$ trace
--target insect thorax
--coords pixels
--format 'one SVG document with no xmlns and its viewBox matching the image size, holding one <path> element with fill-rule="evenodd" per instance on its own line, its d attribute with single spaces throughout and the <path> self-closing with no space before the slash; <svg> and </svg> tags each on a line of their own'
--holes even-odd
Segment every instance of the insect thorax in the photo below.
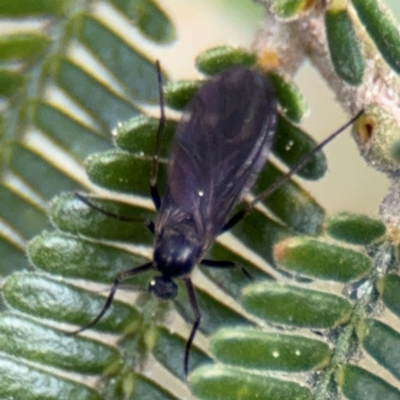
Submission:
<svg viewBox="0 0 400 400">
<path fill-rule="evenodd" d="M 154 253 L 153 258 L 157 269 L 165 276 L 173 278 L 189 275 L 198 261 L 202 254 L 203 247 L 199 240 L 195 227 L 190 224 L 190 222 L 185 223 L 180 223 L 172 227 L 168 226 L 163 227 L 156 235 Z"/>
</svg>

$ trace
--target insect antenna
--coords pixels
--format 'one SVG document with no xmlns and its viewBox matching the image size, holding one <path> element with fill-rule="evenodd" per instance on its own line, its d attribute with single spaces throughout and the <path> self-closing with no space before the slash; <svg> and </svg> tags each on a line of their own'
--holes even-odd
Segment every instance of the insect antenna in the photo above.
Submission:
<svg viewBox="0 0 400 400">
<path fill-rule="evenodd" d="M 159 61 L 157 59 L 156 65 L 158 81 L 160 108 L 160 116 L 156 139 L 155 151 L 152 160 L 150 183 L 150 191 L 153 202 L 157 211 L 161 205 L 161 199 L 157 185 L 157 180 L 159 160 L 159 154 L 162 136 L 165 125 L 165 115 L 164 96 L 162 84 L 162 75 Z M 154 268 L 154 262 L 150 262 L 140 266 L 130 269 L 119 274 L 114 281 L 105 304 L 97 316 L 85 326 L 75 331 L 66 333 L 68 335 L 75 335 L 96 325 L 104 315 L 110 307 L 117 289 L 121 287 L 121 283 L 137 275 Z M 76 192 L 75 196 L 86 205 L 107 216 L 111 217 L 123 222 L 140 222 L 145 224 L 150 231 L 154 234 L 155 229 L 153 221 L 147 219 L 134 217 L 124 217 L 104 209 L 91 202 L 86 196 Z M 200 320 L 200 312 L 198 308 L 192 284 L 186 282 L 186 284 L 190 299 L 193 309 L 197 308 L 198 313 L 194 315 L 199 318 L 197 325 L 192 328 L 192 342 Z"/>
<path fill-rule="evenodd" d="M 257 203 L 264 200 L 272 194 L 308 163 L 313 155 L 319 151 L 341 133 L 355 122 L 365 111 L 361 110 L 352 118 L 337 130 L 330 135 L 316 146 L 307 154 L 286 174 L 276 181 L 265 190 L 257 195 L 245 208 L 239 211 L 230 218 L 223 228 L 222 232 L 225 232 L 233 227 L 249 213 L 253 210 Z"/>
<path fill-rule="evenodd" d="M 159 155 L 162 136 L 164 129 L 166 120 L 165 113 L 165 108 L 164 95 L 162 83 L 162 76 L 160 64 L 158 60 L 156 60 L 156 67 L 157 73 L 159 94 L 160 110 L 160 115 L 156 138 L 155 150 L 153 154 L 152 160 L 150 182 L 150 192 L 154 206 L 158 211 L 161 205 L 161 199 L 157 185 L 157 181 L 159 161 Z M 154 225 L 153 221 L 147 219 L 131 217 L 125 217 L 106 210 L 96 205 L 89 200 L 88 197 L 75 191 L 75 196 L 85 204 L 103 214 L 123 222 L 143 222 L 154 235 Z"/>
<path fill-rule="evenodd" d="M 153 262 L 149 262 L 140 266 L 130 269 L 119 274 L 114 281 L 112 286 L 108 297 L 105 304 L 97 316 L 91 321 L 80 329 L 70 332 L 64 333 L 68 336 L 73 336 L 92 327 L 96 325 L 105 314 L 110 307 L 116 292 L 120 284 L 124 281 L 136 275 L 140 274 L 149 270 L 153 268 Z"/>
<path fill-rule="evenodd" d="M 162 136 L 164 129 L 166 120 L 165 113 L 164 95 L 160 62 L 156 59 L 156 64 L 158 83 L 159 94 L 160 108 L 160 115 L 158 128 L 156 138 L 155 150 L 153 156 L 152 161 L 150 183 L 150 191 L 153 202 L 157 211 L 160 209 L 161 203 L 161 199 L 157 185 L 158 170 L 159 162 L 159 155 L 161 143 Z"/>
</svg>

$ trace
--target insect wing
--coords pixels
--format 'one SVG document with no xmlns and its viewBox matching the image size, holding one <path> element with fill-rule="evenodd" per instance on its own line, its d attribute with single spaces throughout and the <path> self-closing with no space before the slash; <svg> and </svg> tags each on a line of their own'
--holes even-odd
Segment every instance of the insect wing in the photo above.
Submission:
<svg viewBox="0 0 400 400">
<path fill-rule="evenodd" d="M 171 202 L 185 213 L 191 214 L 199 227 L 209 237 L 214 237 L 220 233 L 229 213 L 242 196 L 250 189 L 265 161 L 274 139 L 277 112 L 274 94 L 269 84 L 259 72 L 237 66 L 222 73 L 205 84 L 186 107 L 171 146 L 168 174 L 168 183 L 166 201 Z"/>
</svg>

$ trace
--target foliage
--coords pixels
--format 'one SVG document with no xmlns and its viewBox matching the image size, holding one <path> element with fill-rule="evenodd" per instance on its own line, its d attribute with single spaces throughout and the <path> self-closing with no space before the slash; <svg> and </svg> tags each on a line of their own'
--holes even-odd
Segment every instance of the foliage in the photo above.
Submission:
<svg viewBox="0 0 400 400">
<path fill-rule="evenodd" d="M 157 122 L 147 111 L 159 101 L 153 57 L 134 41 L 138 33 L 159 47 L 172 43 L 178 36 L 169 16 L 152 0 L 112 0 L 97 2 L 47 0 L 18 2 L 3 0 L 0 6 L 2 20 L 40 24 L 40 31 L 35 27 L 3 35 L 0 39 L 0 92 L 3 112 L 0 118 L 1 161 L 0 212 L 2 227 L 0 234 L 2 294 L 0 321 L 0 397 L 14 399 L 176 399 L 189 395 L 178 381 L 184 381 L 182 363 L 187 332 L 168 329 L 171 306 L 152 299 L 143 291 L 133 303 L 128 289 L 125 298 L 114 301 L 110 311 L 89 335 L 69 336 L 63 334 L 91 321 L 104 304 L 104 294 L 117 273 L 151 259 L 152 236 L 143 225 L 114 220 L 81 202 L 72 192 L 84 190 L 98 193 L 91 200 L 100 208 L 128 218 L 154 219 L 154 211 L 143 198 L 148 196 L 148 178 Z M 353 130 L 363 156 L 392 180 L 392 187 L 382 203 L 382 221 L 346 213 L 326 218 L 323 208 L 297 184 L 290 180 L 264 202 L 270 213 L 257 209 L 231 231 L 237 243 L 217 242 L 209 257 L 240 262 L 257 280 L 249 285 L 238 271 L 227 272 L 202 268 L 202 277 L 209 285 L 196 288 L 202 314 L 201 331 L 206 338 L 211 335 L 210 352 L 197 344 L 192 352 L 188 387 L 200 399 L 334 399 L 343 395 L 350 399 L 400 399 L 399 384 L 400 375 L 399 328 L 380 318 L 385 308 L 397 322 L 400 315 L 398 260 L 398 150 L 399 142 L 398 98 L 399 30 L 379 0 L 331 1 L 326 9 L 322 1 L 263 0 L 268 13 L 255 41 L 254 52 L 223 45 L 200 54 L 195 63 L 206 76 L 237 64 L 264 69 L 275 88 L 281 106 L 274 155 L 289 167 L 295 165 L 316 143 L 298 126 L 307 111 L 305 98 L 290 79 L 305 58 L 309 58 L 335 92 L 342 106 L 353 115 L 361 109 L 366 109 Z M 166 100 L 170 107 L 181 110 L 202 82 L 186 81 L 166 84 Z M 324 156 L 318 153 L 298 175 L 305 179 L 319 179 L 327 169 Z M 255 184 L 254 192 L 259 192 L 284 174 L 270 161 Z M 183 289 L 173 308 L 188 322 L 193 318 Z M 161 156 L 165 157 L 177 122 L 172 117 L 167 124 Z M 151 367 L 162 367 L 159 376 L 145 374 L 147 359 Z M 151 276 L 140 276 L 132 283 L 144 289 Z M 111 15 L 120 24 L 111 26 L 104 14 Z M 161 164 L 160 180 L 165 182 L 165 167 Z M 110 13 L 98 13 L 99 2 Z M 84 162 L 91 181 L 83 173 Z M 229 296 L 230 306 L 220 299 Z M 247 257 L 257 253 L 260 261 Z"/>
</svg>

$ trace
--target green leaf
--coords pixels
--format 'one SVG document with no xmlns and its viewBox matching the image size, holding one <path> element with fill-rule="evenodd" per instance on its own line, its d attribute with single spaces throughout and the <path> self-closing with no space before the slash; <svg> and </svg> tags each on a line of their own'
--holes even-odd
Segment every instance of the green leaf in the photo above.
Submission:
<svg viewBox="0 0 400 400">
<path fill-rule="evenodd" d="M 383 10 L 379 3 L 374 0 L 352 0 L 352 3 L 360 19 L 371 38 L 374 42 L 383 57 L 393 70 L 400 74 L 400 32 L 393 19 L 388 12 L 383 11 Z"/>
<path fill-rule="evenodd" d="M 18 33 L 7 35 L 2 35 L 0 38 L 0 60 L 5 61 L 18 60 L 28 58 L 37 57 L 43 54 L 48 48 L 51 42 L 49 37 L 40 33 L 34 32 L 30 32 L 26 33 Z"/>
<path fill-rule="evenodd" d="M 21 3 L 10 0 L 3 0 L 0 9 L 0 15 L 4 17 L 14 17 L 37 16 L 46 15 L 50 16 L 52 15 L 56 16 L 60 15 L 65 12 L 70 2 L 69 0 L 25 0 Z"/>
<path fill-rule="evenodd" d="M 156 345 L 153 351 L 153 353 L 157 360 L 166 368 L 175 375 L 182 380 L 186 379 L 182 366 L 182 361 L 185 350 L 187 339 L 171 333 L 165 328 L 159 328 L 157 332 L 158 336 Z M 211 362 L 211 360 L 204 351 L 195 346 L 191 349 L 189 363 L 189 370 L 191 371 L 201 365 Z"/>
<path fill-rule="evenodd" d="M 182 111 L 186 106 L 201 86 L 203 82 L 199 81 L 179 80 L 181 81 L 172 82 L 166 85 L 164 89 L 165 91 L 165 101 L 166 105 L 176 110 Z"/>
<path fill-rule="evenodd" d="M 121 37 L 116 34 L 106 25 L 99 20 L 88 15 L 81 15 L 77 22 L 78 38 L 84 45 L 107 69 L 115 78 L 121 80 L 121 84 L 129 89 L 132 93 L 134 97 L 140 99 L 141 101 L 158 102 L 158 88 L 155 63 L 151 61 L 137 49 L 130 45 Z M 163 80 L 167 78 L 164 75 Z"/>
<path fill-rule="evenodd" d="M 140 115 L 120 124 L 119 125 L 115 132 L 116 135 L 115 140 L 116 145 L 120 148 L 138 156 L 144 155 L 151 156 L 153 155 L 155 147 L 155 139 L 159 124 L 158 119 L 142 115 Z M 177 125 L 176 121 L 167 120 L 165 126 L 163 133 L 163 139 L 160 148 L 160 157 L 167 157 L 171 140 L 175 132 Z"/>
<path fill-rule="evenodd" d="M 233 329 L 223 329 L 219 331 L 212 337 L 211 348 L 217 359 L 227 364 L 239 367 L 273 370 L 291 372 L 297 372 L 327 366 L 330 360 L 331 351 L 325 343 L 293 335 L 287 335 L 279 333 L 270 333 L 248 328 L 237 328 Z"/>
<path fill-rule="evenodd" d="M 300 90 L 292 80 L 277 73 L 273 72 L 269 72 L 267 75 L 269 79 L 273 85 L 282 111 L 286 117 L 294 122 L 300 122 L 308 111 L 306 100 Z"/>
<path fill-rule="evenodd" d="M 154 41 L 167 44 L 176 39 L 176 30 L 168 15 L 162 10 L 157 3 L 150 0 L 136 0 L 127 2 L 124 0 L 109 0 L 109 2 L 117 8 L 146 36 Z"/>
<path fill-rule="evenodd" d="M 49 199 L 53 196 L 64 190 L 76 190 L 82 187 L 80 184 L 61 171 L 55 165 L 43 158 L 42 154 L 20 143 L 16 143 L 13 147 L 13 155 L 10 167 L 17 174 L 36 189 L 44 198 Z"/>
<path fill-rule="evenodd" d="M 139 265 L 145 262 L 144 258 L 126 251 L 103 244 L 86 241 L 81 240 L 75 236 L 60 232 L 54 231 L 44 233 L 40 236 L 36 236 L 30 243 L 28 249 L 31 260 L 37 268 L 50 273 L 60 273 L 64 276 L 78 279 L 83 278 L 93 281 L 107 283 L 112 282 L 116 275 L 131 265 Z"/>
<path fill-rule="evenodd" d="M 261 256 L 268 262 L 274 264 L 273 253 L 273 243 L 283 239 L 292 233 L 288 228 L 276 222 L 258 210 L 255 210 L 230 231 L 238 239 L 247 247 Z"/>
<path fill-rule="evenodd" d="M 39 398 L 45 400 L 68 400 L 72 399 L 83 400 L 101 400 L 101 396 L 96 392 L 83 384 L 77 383 L 65 378 L 60 377 L 50 372 L 44 371 L 33 366 L 7 357 L 0 357 L 0 374 L 2 378 L 0 386 L 0 395 L 4 398 L 12 398 L 22 400 L 30 400 L 35 398 Z"/>
<path fill-rule="evenodd" d="M 272 151 L 277 157 L 289 167 L 293 167 L 317 145 L 316 141 L 307 135 L 303 130 L 289 122 L 289 121 L 280 115 L 278 119 L 275 142 Z M 305 179 L 316 180 L 321 178 L 325 173 L 327 169 L 326 158 L 322 152 L 317 152 L 298 173 L 298 175 Z"/>
<path fill-rule="evenodd" d="M 90 322 L 97 313 L 101 310 L 105 303 L 105 298 L 97 294 L 89 293 L 84 289 L 80 289 L 58 279 L 57 280 L 38 273 L 15 273 L 8 277 L 5 283 L 3 291 L 4 296 L 8 304 L 13 308 L 25 314 L 55 321 L 64 322 L 81 326 L 85 325 Z M 114 301 L 111 307 L 111 312 L 107 313 L 101 321 L 95 326 L 95 330 L 106 332 L 121 333 L 125 331 L 129 326 L 139 319 L 138 312 L 132 307 L 118 301 Z"/>
<path fill-rule="evenodd" d="M 219 287 L 223 287 L 225 293 L 236 299 L 240 297 L 241 291 L 249 282 L 249 280 L 240 269 L 241 266 L 250 274 L 252 278 L 256 280 L 261 279 L 272 279 L 272 275 L 253 263 L 246 256 L 237 253 L 234 246 L 227 247 L 217 242 L 208 253 L 207 258 L 215 260 L 229 260 L 237 263 L 238 267 L 230 272 L 223 269 L 215 268 L 209 268 L 200 266 L 203 274 L 205 275 Z M 272 225 L 270 232 L 275 229 Z"/>
<path fill-rule="evenodd" d="M 210 75 L 215 75 L 230 67 L 237 66 L 244 66 L 251 67 L 255 65 L 257 59 L 255 54 L 244 49 L 225 46 L 219 46 L 208 50 L 199 55 L 196 59 L 196 64 L 198 69 L 205 74 Z"/>
<path fill-rule="evenodd" d="M 110 147 L 110 139 L 86 125 L 77 119 L 71 114 L 47 102 L 40 100 L 33 100 L 29 106 L 29 112 L 32 122 L 51 140 L 58 144 L 73 157 L 82 163 L 90 153 L 104 151 Z M 67 186 L 60 190 L 67 190 Z M 38 178 L 43 174 L 37 174 Z"/>
<path fill-rule="evenodd" d="M 10 97 L 17 93 L 21 89 L 25 83 L 25 77 L 21 73 L 13 71 L 6 69 L 0 69 L 0 96 Z"/>
<path fill-rule="evenodd" d="M 400 357 L 399 350 L 400 334 L 387 325 L 372 319 L 367 319 L 361 323 L 357 328 L 357 332 L 364 348 L 376 361 L 390 371 L 395 377 L 400 378 Z"/>
<path fill-rule="evenodd" d="M 141 158 L 136 157 L 129 153 L 116 150 L 110 150 L 110 151 L 97 154 L 91 156 L 86 160 L 87 168 L 87 172 L 89 177 L 92 182 L 109 190 L 131 194 L 142 195 L 148 195 L 149 191 L 150 166 L 151 164 L 149 159 Z M 165 172 L 160 167 L 160 173 L 161 177 L 158 181 L 165 182 Z M 161 184 L 161 188 L 164 186 Z"/>
<path fill-rule="evenodd" d="M 108 217 L 80 201 L 74 194 L 69 193 L 65 193 L 54 199 L 50 206 L 50 216 L 53 222 L 60 230 L 97 239 L 131 242 L 131 243 L 151 245 L 153 240 L 152 236 L 141 222 L 130 224 L 119 220 L 115 218 Z M 92 201 L 94 205 L 101 207 L 117 215 L 148 219 L 153 219 L 154 213 L 141 207 L 137 207 L 127 204 L 101 199 L 94 198 Z"/>
<path fill-rule="evenodd" d="M 66 58 L 55 61 L 54 72 L 54 77 L 56 82 L 64 92 L 89 114 L 92 118 L 110 129 L 114 127 L 120 119 L 127 119 L 137 114 L 139 110 L 132 102 L 119 94 L 107 84 L 94 77 L 91 73 L 76 63 Z M 73 86 L 69 82 L 74 82 Z"/>
<path fill-rule="evenodd" d="M 310 194 L 293 181 L 289 180 L 267 198 L 264 202 L 267 207 L 281 220 L 288 226 L 296 231 L 312 235 L 316 235 L 321 232 L 324 216 L 324 211 L 322 208 Z M 260 174 L 254 186 L 253 190 L 256 194 L 268 187 L 282 177 L 285 174 L 277 168 L 272 162 L 268 162 Z"/>
<path fill-rule="evenodd" d="M 243 295 L 242 302 L 246 310 L 255 315 L 268 321 L 281 324 L 294 326 L 324 329 L 337 326 L 348 321 L 351 315 L 352 307 L 350 303 L 344 298 L 331 294 L 273 282 L 264 282 L 258 284 L 250 285 L 243 290 Z M 301 307 L 297 306 L 301 303 Z"/>
<path fill-rule="evenodd" d="M 207 334 L 213 333 L 223 326 L 234 326 L 239 325 L 252 326 L 254 323 L 236 311 L 222 303 L 219 299 L 215 298 L 206 291 L 196 287 L 196 295 L 199 307 L 201 310 L 202 320 L 198 330 Z M 192 321 L 193 310 L 187 299 L 187 294 L 182 286 L 179 294 L 174 302 L 178 311 L 186 321 Z"/>
<path fill-rule="evenodd" d="M 161 388 L 158 384 L 143 376 L 136 376 L 134 379 L 134 383 L 133 392 L 130 398 L 136 400 L 178 400 L 178 398 L 169 391 Z"/>
<path fill-rule="evenodd" d="M 154 238 L 147 226 L 156 218 L 148 191 L 151 164 L 158 124 L 159 115 L 157 77 L 153 61 L 159 58 L 163 66 L 171 48 L 160 46 L 176 39 L 174 6 L 170 6 L 171 18 L 152 0 L 86 2 L 32 1 L 12 2 L 5 0 L 0 4 L 0 15 L 6 16 L 11 25 L 23 26 L 23 34 L 12 31 L 0 39 L 0 58 L 4 72 L 3 98 L 0 128 L 2 175 L 0 195 L 0 272 L 2 279 L 0 334 L 3 345 L 0 357 L 0 399 L 173 399 L 189 397 L 183 374 L 183 356 L 194 318 L 185 289 L 181 284 L 176 305 L 152 299 L 147 293 L 130 293 L 145 290 L 157 270 L 123 283 L 110 308 L 92 331 L 75 337 L 65 335 L 90 323 L 104 307 L 112 283 L 120 272 L 131 269 L 151 259 Z M 398 386 L 396 359 L 386 349 L 397 344 L 398 285 L 392 275 L 398 266 L 390 243 L 374 241 L 365 249 L 357 248 L 374 267 L 345 285 L 308 280 L 275 268 L 273 243 L 296 234 L 320 235 L 325 224 L 325 210 L 297 184 L 291 182 L 266 201 L 268 211 L 261 205 L 218 241 L 206 257 L 213 260 L 233 260 L 239 265 L 232 271 L 201 266 L 192 274 L 203 319 L 190 357 L 191 389 L 199 398 L 246 398 L 327 400 L 351 393 L 350 386 L 360 384 L 360 399 L 365 388 L 374 395 L 393 395 L 387 376 Z M 304 98 L 288 77 L 295 71 L 280 70 L 279 82 L 275 84 L 280 110 L 293 123 L 299 122 L 306 110 Z M 258 61 L 252 50 L 221 46 L 208 52 L 209 73 L 218 73 L 223 66 L 244 65 L 252 68 Z M 279 157 L 291 166 L 312 145 L 299 127 L 285 120 Z M 239 306 L 241 290 L 250 283 L 243 273 L 243 266 L 257 283 L 260 279 L 273 286 L 285 281 L 286 295 L 273 299 L 273 290 L 266 290 L 248 309 L 250 316 Z M 385 382 L 358 373 L 352 378 L 345 374 L 347 385 L 333 379 L 341 368 L 351 367 L 363 350 L 368 351 Z M 161 185 L 165 182 L 165 164 L 176 119 L 168 121 L 161 147 Z M 393 311 L 393 324 L 388 330 L 370 317 L 377 315 L 376 303 Z M 282 174 L 269 165 L 254 190 L 258 194 Z M 309 246 L 308 254 L 318 255 L 303 262 L 305 270 L 315 270 L 317 256 L 326 261 L 318 249 L 319 240 Z M 294 24 L 281 20 L 282 37 L 288 38 L 283 46 L 292 46 Z M 322 19 L 325 8 L 317 6 L 311 14 L 299 9 L 288 18 L 302 16 L 306 22 L 317 13 Z M 244 20 L 249 5 L 228 2 L 228 12 L 237 11 Z M 319 177 L 326 168 L 322 156 L 307 175 Z M 86 196 L 88 206 L 72 193 L 83 188 L 102 192 Z M 84 178 L 83 161 L 94 152 L 88 164 L 96 189 Z M 218 365 L 208 357 L 208 335 L 220 330 L 212 340 Z M 51 226 L 46 216 L 46 202 L 55 195 L 59 196 L 50 203 Z M 29 244 L 30 261 L 24 258 L 25 244 L 35 235 Z M 330 276 L 338 273 L 329 270 L 330 260 L 323 266 Z M 374 127 L 388 131 L 378 119 Z M 172 64 L 166 64 L 174 77 L 177 73 Z M 184 105 L 193 92 L 178 100 Z M 354 265 L 348 261 L 348 272 L 354 274 Z M 315 2 L 302 2 L 305 7 L 314 7 Z M 110 150 L 112 139 L 120 149 Z M 270 5 L 284 4 L 279 0 L 273 0 Z M 155 363 L 161 376 L 154 376 Z M 103 344 L 111 338 L 113 347 Z M 379 302 L 374 286 L 382 296 Z M 205 362 L 206 368 L 194 370 Z"/>
<path fill-rule="evenodd" d="M 21 245 L 19 245 L 8 238 L 3 236 L 2 232 L 0 235 L 0 252 L 1 256 L 0 265 L 0 276 L 5 277 L 12 272 L 16 271 L 20 269 L 25 269 L 29 265 L 26 257 L 25 250 Z"/>
<path fill-rule="evenodd" d="M 0 203 L 0 213 L 5 220 L 12 226 L 16 228 L 24 238 L 31 238 L 35 233 L 50 226 L 46 215 L 43 209 L 29 199 L 19 193 L 13 188 L 6 186 L 0 185 L 0 197 L 2 200 Z M 14 204 L 11 209 L 8 204 Z"/>
<path fill-rule="evenodd" d="M 327 233 L 335 239 L 340 240 L 354 244 L 363 245 L 367 245 L 381 238 L 386 233 L 386 226 L 380 221 L 361 214 L 354 214 L 342 212 L 332 216 L 327 219 L 325 226 Z"/>
<path fill-rule="evenodd" d="M 364 74 L 365 64 L 359 47 L 359 43 L 354 30 L 353 25 L 347 10 L 328 9 L 325 15 L 325 21 L 328 44 L 332 62 L 336 73 L 345 81 L 350 85 L 357 86 L 361 84 Z"/>
<path fill-rule="evenodd" d="M 271 8 L 272 12 L 276 14 L 280 18 L 291 18 L 295 17 L 299 15 L 303 12 L 310 8 L 314 5 L 315 1 L 303 0 L 274 0 L 273 4 Z"/>
<path fill-rule="evenodd" d="M 335 280 L 340 282 L 344 282 L 365 276 L 372 266 L 370 258 L 356 251 L 342 247 L 330 244 L 324 241 L 318 239 L 301 236 L 299 237 L 290 238 L 276 244 L 274 250 L 275 258 L 282 268 L 289 272 L 294 272 L 304 276 L 328 280 Z"/>
<path fill-rule="evenodd" d="M 400 397 L 400 391 L 380 378 L 359 367 L 351 365 L 347 365 L 337 370 L 336 379 L 344 395 L 350 400 L 375 400 L 379 398 L 390 400 L 398 400 Z"/>
<path fill-rule="evenodd" d="M 11 356 L 63 369 L 86 374 L 97 374 L 103 371 L 105 366 L 109 367 L 114 364 L 121 361 L 119 353 L 116 349 L 92 340 L 79 337 L 75 337 L 67 336 L 62 332 L 14 315 L 3 314 L 0 318 L 0 341 L 3 352 Z M 13 334 L 17 331 L 18 335 Z"/>
<path fill-rule="evenodd" d="M 265 400 L 294 400 L 306 400 L 313 399 L 310 390 L 302 385 L 293 382 L 287 381 L 234 369 L 222 366 L 205 366 L 195 371 L 190 377 L 189 383 L 192 390 L 195 395 L 202 399 L 212 400 L 215 399 L 215 393 L 218 393 L 218 400 L 232 399 L 232 393 L 237 393 L 239 400 L 250 400 L 254 399 Z"/>
<path fill-rule="evenodd" d="M 393 274 L 389 274 L 377 281 L 377 288 L 381 295 L 383 301 L 388 308 L 400 318 L 400 277 Z"/>
</svg>

